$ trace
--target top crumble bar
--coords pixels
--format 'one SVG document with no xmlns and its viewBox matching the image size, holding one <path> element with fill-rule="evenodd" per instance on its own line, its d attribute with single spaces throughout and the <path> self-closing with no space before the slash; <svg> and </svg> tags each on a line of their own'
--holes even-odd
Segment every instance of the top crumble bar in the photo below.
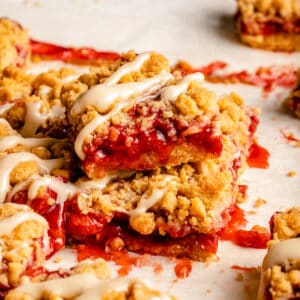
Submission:
<svg viewBox="0 0 300 300">
<path fill-rule="evenodd" d="M 182 78 L 170 73 L 168 62 L 163 56 L 156 53 L 144 53 L 139 55 L 128 53 L 125 60 L 121 60 L 117 68 L 104 76 L 99 73 L 82 75 L 79 80 L 65 86 L 61 98 L 67 107 L 67 111 L 73 134 L 75 152 L 81 160 L 84 172 L 91 178 L 100 178 L 108 174 L 121 171 L 136 170 L 151 170 L 161 167 L 170 167 L 220 156 L 223 150 L 223 137 L 228 136 L 235 141 L 242 153 L 246 157 L 251 142 L 257 121 L 254 110 L 243 106 L 243 102 L 237 95 L 233 94 L 218 98 L 216 94 L 203 86 L 203 76 L 200 72 Z"/>
</svg>

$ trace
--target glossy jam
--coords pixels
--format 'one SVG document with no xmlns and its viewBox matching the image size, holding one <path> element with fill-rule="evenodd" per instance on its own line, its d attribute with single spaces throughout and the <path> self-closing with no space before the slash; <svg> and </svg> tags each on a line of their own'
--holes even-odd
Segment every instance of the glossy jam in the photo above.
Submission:
<svg viewBox="0 0 300 300">
<path fill-rule="evenodd" d="M 83 164 L 86 171 L 97 168 L 98 173 L 105 172 L 106 169 L 111 170 L 141 170 L 157 168 L 157 166 L 164 165 L 169 162 L 170 155 L 173 149 L 178 145 L 190 147 L 189 145 L 217 156 L 221 154 L 223 147 L 221 135 L 216 133 L 213 123 L 201 123 L 195 120 L 191 120 L 188 124 L 183 124 L 178 119 L 164 118 L 161 110 L 153 112 L 151 106 L 137 104 L 128 113 L 129 117 L 134 120 L 132 124 L 122 126 L 118 125 L 111 125 L 108 129 L 108 134 L 104 136 L 96 136 L 91 144 L 84 148 L 86 158 Z M 193 134 L 188 134 L 191 127 L 198 128 L 198 132 Z M 143 120 L 146 118 L 152 120 L 147 122 L 146 129 Z"/>
<path fill-rule="evenodd" d="M 228 64 L 222 61 L 215 61 L 207 65 L 196 68 L 195 68 L 186 62 L 184 61 L 179 61 L 173 68 L 173 70 L 178 71 L 180 71 L 183 76 L 184 74 L 184 76 L 192 73 L 199 72 L 203 73 L 205 76 L 209 76 L 213 74 L 215 72 L 222 69 L 226 68 L 227 65 Z"/>
<path fill-rule="evenodd" d="M 268 232 L 259 231 L 255 230 L 248 230 L 240 229 L 235 231 L 233 237 L 232 241 L 236 244 L 242 247 L 264 249 L 267 247 L 267 243 L 270 239 L 270 233 Z"/>
<path fill-rule="evenodd" d="M 43 195 L 35 198 L 30 202 L 30 205 L 33 210 L 41 215 L 48 221 L 49 227 L 48 233 L 50 238 L 50 249 L 49 257 L 51 255 L 65 246 L 66 237 L 65 226 L 65 213 L 67 208 L 68 202 L 66 201 L 62 206 L 55 201 L 57 196 L 55 192 L 49 188 L 44 191 Z M 23 191 L 18 193 L 13 197 L 12 202 L 21 204 L 25 204 L 28 202 L 27 195 L 27 191 Z"/>
<path fill-rule="evenodd" d="M 296 71 L 296 67 L 292 66 L 277 66 L 261 67 L 257 68 L 255 72 L 251 72 L 244 70 L 228 73 L 224 72 L 221 74 L 216 74 L 216 71 L 224 69 L 227 65 L 224 63 L 216 61 L 208 65 L 203 67 L 203 71 L 206 76 L 206 80 L 213 82 L 220 83 L 239 83 L 251 85 L 259 87 L 263 89 L 265 95 L 272 91 L 277 87 L 289 88 L 293 88 L 295 85 L 297 80 Z M 185 62 L 179 62 L 174 69 L 181 72 L 183 75 L 192 73 L 197 72 L 202 69 L 202 67 L 194 68 Z"/>
<path fill-rule="evenodd" d="M 237 265 L 233 265 L 232 264 L 231 269 L 235 270 L 248 272 L 257 271 L 257 268 L 253 267 L 244 267 Z"/>
<path fill-rule="evenodd" d="M 93 243 L 94 244 L 81 244 L 76 247 L 78 258 L 78 262 L 88 258 L 102 258 L 108 261 L 112 261 L 119 267 L 118 272 L 119 276 L 124 276 L 129 274 L 133 267 L 141 267 L 147 264 L 150 264 L 147 256 L 134 256 L 123 249 L 122 251 L 106 251 L 102 249 L 102 247 Z"/>
<path fill-rule="evenodd" d="M 295 137 L 293 133 L 288 133 L 284 130 L 280 130 L 280 132 L 282 136 L 286 141 L 290 143 L 290 142 L 294 143 L 293 142 L 297 143 L 300 142 L 300 139 L 296 137 Z"/>
<path fill-rule="evenodd" d="M 266 230 L 256 230 L 258 229 L 246 230 L 242 228 L 247 224 L 244 211 L 236 205 L 231 208 L 230 213 L 230 219 L 226 227 L 219 233 L 221 239 L 233 242 L 233 243 L 242 247 L 265 249 L 270 238 L 270 233 Z"/>
<path fill-rule="evenodd" d="M 38 41 L 34 40 L 31 40 L 31 52 L 33 56 L 38 56 L 44 59 L 56 60 L 60 60 L 67 63 L 85 63 L 90 64 L 94 63 L 98 61 L 114 61 L 119 59 L 120 55 L 114 52 L 110 52 L 98 51 L 94 49 L 85 47 L 79 48 L 65 47 L 53 44 Z"/>
<path fill-rule="evenodd" d="M 192 270 L 192 261 L 187 259 L 180 259 L 176 264 L 174 270 L 177 277 L 177 278 L 182 279 L 187 278 L 190 274 Z"/>
<path fill-rule="evenodd" d="M 300 20 L 290 21 L 279 17 L 275 17 L 277 18 L 267 20 L 262 22 L 255 21 L 252 19 L 246 20 L 246 22 L 240 22 L 241 26 L 241 32 L 246 34 L 259 35 L 269 35 L 281 33 L 296 33 L 294 34 L 300 33 Z"/>
<path fill-rule="evenodd" d="M 247 160 L 248 166 L 254 168 L 258 168 L 265 169 L 269 167 L 269 158 L 270 154 L 269 151 L 264 148 L 256 143 L 253 143 L 250 148 L 249 150 L 249 154 Z"/>
</svg>

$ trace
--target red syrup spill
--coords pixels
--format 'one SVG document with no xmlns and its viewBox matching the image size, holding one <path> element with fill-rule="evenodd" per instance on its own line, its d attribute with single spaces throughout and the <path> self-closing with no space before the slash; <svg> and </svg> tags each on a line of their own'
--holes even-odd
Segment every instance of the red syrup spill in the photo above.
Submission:
<svg viewBox="0 0 300 300">
<path fill-rule="evenodd" d="M 241 195 L 243 199 L 245 199 L 247 194 L 248 186 L 249 185 L 240 184 L 242 185 L 238 185 L 238 191 Z"/>
<path fill-rule="evenodd" d="M 78 261 L 81 261 L 88 258 L 102 258 L 107 261 L 113 261 L 116 265 L 120 267 L 118 271 L 119 276 L 124 276 L 129 274 L 133 267 L 141 267 L 149 264 L 148 259 L 148 255 L 144 255 L 136 256 L 130 255 L 126 250 L 118 251 L 111 251 L 107 252 L 96 245 L 88 244 L 82 244 L 76 246 Z"/>
<path fill-rule="evenodd" d="M 233 265 L 232 264 L 231 269 L 235 270 L 248 272 L 255 271 L 258 269 L 255 267 L 244 267 L 237 265 Z"/>
<path fill-rule="evenodd" d="M 240 229 L 245 226 L 247 222 L 246 220 L 244 211 L 236 205 L 231 208 L 230 215 L 231 218 L 226 227 L 219 233 L 222 240 L 230 241 L 237 245 L 242 247 L 263 249 L 266 248 L 268 242 L 270 238 L 270 234 L 267 230 L 263 228 L 258 226 L 254 227 L 250 230 Z"/>
<path fill-rule="evenodd" d="M 272 91 L 277 87 L 288 88 L 292 88 L 296 83 L 297 78 L 296 71 L 296 67 L 288 65 L 259 67 L 253 72 L 250 72 L 246 70 L 215 75 L 216 70 L 222 70 L 227 67 L 227 63 L 220 61 L 216 61 L 202 67 L 194 68 L 188 63 L 183 61 L 179 61 L 174 67 L 173 70 L 180 71 L 184 75 L 185 75 L 197 72 L 201 72 L 206 76 L 206 80 L 217 83 L 240 83 L 260 87 L 263 89 L 264 94 L 267 94 Z"/>
<path fill-rule="evenodd" d="M 94 63 L 99 60 L 114 61 L 120 58 L 119 54 L 114 52 L 98 51 L 92 48 L 82 47 L 81 48 L 65 47 L 49 43 L 33 40 L 31 40 L 31 52 L 33 56 L 37 56 L 51 60 L 59 60 L 68 63 Z"/>
<path fill-rule="evenodd" d="M 155 263 L 153 270 L 156 275 L 157 275 L 163 272 L 163 266 L 161 264 L 157 263 L 156 265 Z"/>
<path fill-rule="evenodd" d="M 268 162 L 270 154 L 269 151 L 256 143 L 253 143 L 250 148 L 249 150 L 249 154 L 247 160 L 248 166 L 254 168 L 258 168 L 265 169 L 269 167 L 269 162 Z"/>
<path fill-rule="evenodd" d="M 294 134 L 290 132 L 289 133 L 282 129 L 281 128 L 280 132 L 282 136 L 286 141 L 290 143 L 290 142 L 294 142 L 296 143 L 300 142 L 300 139 L 294 136 Z"/>
<path fill-rule="evenodd" d="M 187 278 L 190 274 L 192 270 L 192 261 L 188 259 L 179 259 L 176 264 L 174 270 L 177 277 L 177 278 L 182 279 Z"/>
</svg>

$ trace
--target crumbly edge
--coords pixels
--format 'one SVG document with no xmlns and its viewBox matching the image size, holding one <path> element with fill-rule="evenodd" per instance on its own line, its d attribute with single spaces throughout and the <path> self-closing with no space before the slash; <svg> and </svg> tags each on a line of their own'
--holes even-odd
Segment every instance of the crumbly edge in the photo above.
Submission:
<svg viewBox="0 0 300 300">
<path fill-rule="evenodd" d="M 110 270 L 107 264 L 103 259 L 97 259 L 92 261 L 83 261 L 79 263 L 65 274 L 64 278 L 67 276 L 71 276 L 79 274 L 90 273 L 94 275 L 99 279 L 109 279 L 111 275 Z M 37 300 L 37 298 L 33 298 L 29 295 L 25 293 L 20 292 L 16 290 L 12 289 L 7 294 L 4 299 L 7 300 Z M 58 279 L 62 277 L 57 273 L 53 273 L 49 275 L 45 273 L 32 278 L 30 282 L 35 283 L 42 282 L 46 282 L 49 280 Z M 65 299 L 61 297 L 61 295 L 49 290 L 44 290 L 41 300 L 62 300 Z M 24 282 L 23 284 L 28 284 L 28 282 Z"/>
<path fill-rule="evenodd" d="M 79 77 L 78 81 L 65 85 L 61 94 L 61 99 L 68 109 L 68 112 L 78 97 L 78 96 L 93 86 L 104 82 L 106 78 L 110 76 L 119 68 L 124 64 L 136 59 L 136 55 L 132 50 L 122 56 L 122 58 L 115 63 L 111 64 L 109 68 L 105 68 L 99 69 L 95 72 L 90 72 Z M 120 80 L 119 83 L 138 82 L 154 76 L 158 74 L 163 70 L 170 72 L 170 67 L 165 57 L 152 51 L 150 58 L 145 62 L 140 71 L 124 75 Z M 77 135 L 83 127 L 98 115 L 98 113 L 94 107 L 89 106 L 85 108 L 85 112 L 79 115 L 74 117 L 68 114 L 69 121 L 72 127 L 73 135 Z M 101 127 L 97 130 L 101 131 Z M 88 137 L 89 140 L 92 137 Z"/>
<path fill-rule="evenodd" d="M 238 0 L 238 9 L 240 13 L 244 16 L 252 16 L 258 19 L 263 18 L 263 19 L 275 17 L 280 17 L 284 18 L 288 20 L 292 20 L 300 18 L 300 2 L 297 0 Z"/>
<path fill-rule="evenodd" d="M 35 256 L 34 262 L 37 267 L 42 266 L 46 255 L 41 244 L 38 240 L 43 238 L 47 229 L 45 225 L 35 220 L 29 220 L 22 223 L 18 226 L 8 235 L 4 235 L 0 236 L 1 246 L 0 245 L 1 258 L 1 265 L 0 284 L 9 287 L 13 287 L 22 283 L 25 278 L 23 273 L 32 262 Z M 7 218 L 19 212 L 23 212 L 23 209 L 15 205 L 14 206 L 7 204 L 0 204 L 0 220 Z M 28 246 L 24 247 L 25 242 Z"/>
<path fill-rule="evenodd" d="M 158 189 L 165 189 L 164 195 L 155 205 L 144 212 L 129 217 L 130 224 L 133 229 L 142 234 L 151 234 L 156 231 L 163 236 L 167 234 L 166 227 L 189 227 L 198 232 L 208 233 L 222 226 L 221 212 L 233 204 L 236 197 L 236 184 L 233 179 L 230 168 L 211 159 L 195 165 L 187 164 L 177 168 L 159 169 L 148 175 L 141 172 L 137 173 L 134 178 L 119 180 L 111 183 L 102 191 L 95 191 L 88 195 L 84 194 L 80 194 L 75 200 L 81 212 L 84 214 L 91 212 L 102 212 L 108 216 L 121 209 L 130 214 L 142 200 L 144 195 L 150 196 L 152 192 Z M 162 181 L 167 175 L 172 175 L 174 180 L 167 187 L 162 186 Z"/>
<path fill-rule="evenodd" d="M 59 176 L 63 177 L 67 179 L 71 179 L 78 171 L 75 166 L 76 158 L 74 153 L 73 155 L 72 145 L 67 141 L 61 141 L 53 142 L 53 144 L 48 147 L 42 146 L 38 146 L 30 147 L 20 144 L 8 149 L 2 153 L 0 150 L 0 159 L 8 155 L 13 153 L 26 152 L 31 153 L 35 155 L 39 158 L 45 160 L 53 159 L 58 158 L 64 158 L 64 164 L 61 168 L 52 170 L 51 174 L 55 176 Z M 17 184 L 27 179 L 31 176 L 35 174 L 39 174 L 40 172 L 39 168 L 36 162 L 32 161 L 27 161 L 19 164 L 13 169 L 10 175 L 10 184 L 13 185 Z M 20 135 L 9 126 L 6 124 L 0 122 L 0 137 L 12 136 L 16 136 L 20 137 Z"/>
<path fill-rule="evenodd" d="M 1 50 L 0 55 L 0 70 L 1 70 L 8 66 L 13 65 L 23 64 L 28 65 L 30 60 L 30 44 L 28 32 L 15 22 L 7 18 L 0 18 L 0 46 Z M 27 52 L 25 59 L 19 56 L 17 48 Z"/>
<path fill-rule="evenodd" d="M 273 217 L 272 239 L 275 240 L 284 240 L 297 237 L 300 235 L 300 207 L 294 207 L 284 212 L 276 213 L 275 213 Z"/>
<path fill-rule="evenodd" d="M 291 91 L 289 96 L 288 97 L 285 101 L 285 105 L 296 117 L 300 118 L 300 67 L 297 72 L 297 82 L 295 88 Z"/>
<path fill-rule="evenodd" d="M 13 107 L 2 114 L 2 116 L 11 124 L 14 129 L 20 130 L 24 124 L 26 113 L 26 103 L 40 103 L 41 107 L 39 112 L 47 114 L 54 107 L 60 107 L 65 108 L 61 100 L 61 91 L 68 77 L 73 81 L 72 77 L 77 75 L 74 69 L 64 67 L 58 70 L 51 70 L 37 75 L 27 74 L 24 70 L 14 67 L 7 67 L 0 73 L 0 97 L 2 99 L 2 104 L 9 103 L 15 103 Z M 40 129 L 41 132 L 47 131 L 47 128 L 54 127 L 57 123 L 57 130 L 65 120 L 60 114 L 57 118 L 50 117 L 45 120 Z"/>
<path fill-rule="evenodd" d="M 300 264 L 300 260 L 293 262 L 292 268 L 286 271 L 283 266 L 275 265 L 271 268 L 269 268 L 263 272 L 262 276 L 262 280 L 263 280 L 266 287 L 266 291 L 265 292 L 270 294 L 272 298 L 270 299 L 298 299 L 300 296 L 299 288 L 300 282 L 300 269 L 299 271 Z"/>
<path fill-rule="evenodd" d="M 300 34 L 287 34 L 283 33 L 266 35 L 253 35 L 242 33 L 240 31 L 240 38 L 242 42 L 251 47 L 274 51 L 300 51 Z"/>
</svg>

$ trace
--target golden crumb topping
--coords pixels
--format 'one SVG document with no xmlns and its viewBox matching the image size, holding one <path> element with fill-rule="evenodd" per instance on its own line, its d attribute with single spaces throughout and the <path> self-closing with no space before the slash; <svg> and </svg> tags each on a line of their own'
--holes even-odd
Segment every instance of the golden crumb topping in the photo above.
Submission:
<svg viewBox="0 0 300 300">
<path fill-rule="evenodd" d="M 1 70 L 10 65 L 23 66 L 28 63 L 30 55 L 30 47 L 29 42 L 30 44 L 29 37 L 27 31 L 22 28 L 18 23 L 7 18 L 0 18 L 0 46 L 1 50 L 0 55 L 0 70 Z"/>
<path fill-rule="evenodd" d="M 283 240 L 288 239 L 296 237 L 300 235 L 300 207 L 294 207 L 290 209 L 283 213 L 276 213 L 274 216 L 274 221 L 273 219 L 274 224 L 273 231 L 273 239 L 278 240 L 276 239 Z"/>
<path fill-rule="evenodd" d="M 243 15 L 254 16 L 259 18 L 280 17 L 291 20 L 297 20 L 300 16 L 300 0 L 238 0 L 238 4 L 239 10 Z"/>
</svg>

